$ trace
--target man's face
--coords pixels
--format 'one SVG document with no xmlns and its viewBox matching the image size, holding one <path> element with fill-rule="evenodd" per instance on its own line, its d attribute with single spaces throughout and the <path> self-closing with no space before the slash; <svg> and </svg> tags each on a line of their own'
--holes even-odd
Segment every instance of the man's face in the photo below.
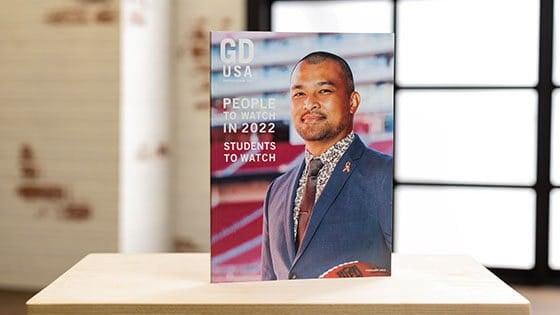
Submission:
<svg viewBox="0 0 560 315">
<path fill-rule="evenodd" d="M 306 142 L 315 141 L 333 144 L 348 134 L 352 129 L 353 114 L 359 103 L 359 97 L 356 92 L 347 91 L 342 70 L 338 64 L 334 61 L 328 59 L 315 65 L 304 61 L 295 68 L 291 77 L 291 117 L 297 131 Z"/>
</svg>

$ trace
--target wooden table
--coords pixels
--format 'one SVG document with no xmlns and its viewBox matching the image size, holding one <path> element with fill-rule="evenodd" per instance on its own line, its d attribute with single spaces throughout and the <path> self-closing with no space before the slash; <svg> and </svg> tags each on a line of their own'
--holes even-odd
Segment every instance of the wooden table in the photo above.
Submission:
<svg viewBox="0 0 560 315">
<path fill-rule="evenodd" d="M 90 254 L 27 302 L 28 314 L 221 314 L 302 314 L 306 313 L 329 314 L 498 314 L 530 314 L 530 304 L 527 300 L 473 259 L 465 256 L 403 255 L 393 254 L 393 276 L 387 277 L 340 279 L 314 279 L 213 284 L 209 282 L 210 264 L 209 254 L 177 254 Z"/>
</svg>

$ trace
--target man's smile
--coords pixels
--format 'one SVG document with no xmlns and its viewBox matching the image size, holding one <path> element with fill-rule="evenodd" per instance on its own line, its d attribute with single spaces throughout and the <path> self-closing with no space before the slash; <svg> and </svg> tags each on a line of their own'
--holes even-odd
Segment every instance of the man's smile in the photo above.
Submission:
<svg viewBox="0 0 560 315">
<path fill-rule="evenodd" d="M 301 119 L 302 122 L 305 123 L 316 123 L 326 119 L 326 115 L 319 113 L 307 113 L 309 114 L 304 114 Z"/>
</svg>

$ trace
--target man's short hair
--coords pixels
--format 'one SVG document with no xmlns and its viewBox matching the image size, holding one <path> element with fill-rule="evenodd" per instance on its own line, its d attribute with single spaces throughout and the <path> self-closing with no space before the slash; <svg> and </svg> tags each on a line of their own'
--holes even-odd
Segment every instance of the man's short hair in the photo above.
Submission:
<svg viewBox="0 0 560 315">
<path fill-rule="evenodd" d="M 309 54 L 300 59 L 296 64 L 294 68 L 301 63 L 305 61 L 311 64 L 318 64 L 326 60 L 331 60 L 335 62 L 339 65 L 342 70 L 344 77 L 344 81 L 346 84 L 346 88 L 348 93 L 353 92 L 355 88 L 353 76 L 351 68 L 345 60 L 337 55 L 328 52 L 322 51 L 317 51 Z"/>
</svg>

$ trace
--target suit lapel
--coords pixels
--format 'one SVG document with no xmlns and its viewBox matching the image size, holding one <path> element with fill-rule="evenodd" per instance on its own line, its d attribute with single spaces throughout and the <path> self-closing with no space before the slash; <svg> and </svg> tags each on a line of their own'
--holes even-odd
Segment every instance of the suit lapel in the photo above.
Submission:
<svg viewBox="0 0 560 315">
<path fill-rule="evenodd" d="M 300 248 L 296 254 L 294 265 L 306 249 L 310 241 L 314 235 L 321 222 L 333 203 L 352 174 L 359 166 L 360 158 L 365 148 L 365 147 L 357 135 L 348 149 L 338 162 L 326 185 L 319 198 L 314 206 L 310 220 L 303 240 Z M 293 230 L 292 232 L 292 240 L 293 238 Z"/>
</svg>

